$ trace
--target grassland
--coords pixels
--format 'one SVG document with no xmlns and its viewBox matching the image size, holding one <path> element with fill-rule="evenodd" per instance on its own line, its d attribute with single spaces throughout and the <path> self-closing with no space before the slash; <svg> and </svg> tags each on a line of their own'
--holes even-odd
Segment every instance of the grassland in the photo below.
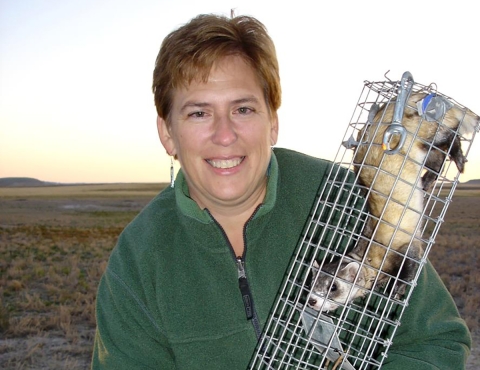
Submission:
<svg viewBox="0 0 480 370">
<path fill-rule="evenodd" d="M 0 188 L 0 369 L 88 369 L 90 360 L 95 327 L 94 305 L 97 285 L 118 235 L 128 222 L 163 188 L 166 184 L 108 184 L 98 185 L 54 186 L 30 188 Z M 477 313 L 480 302 L 480 271 L 478 249 L 480 242 L 480 188 L 471 187 L 458 189 L 429 256 L 454 298 L 461 313 L 477 340 L 480 323 Z"/>
<path fill-rule="evenodd" d="M 94 304 L 97 285 L 106 265 L 109 254 L 121 230 L 162 188 L 164 184 L 113 184 L 109 185 L 89 185 L 19 188 L 0 188 L 0 369 L 88 369 L 90 360 L 95 326 Z"/>
</svg>

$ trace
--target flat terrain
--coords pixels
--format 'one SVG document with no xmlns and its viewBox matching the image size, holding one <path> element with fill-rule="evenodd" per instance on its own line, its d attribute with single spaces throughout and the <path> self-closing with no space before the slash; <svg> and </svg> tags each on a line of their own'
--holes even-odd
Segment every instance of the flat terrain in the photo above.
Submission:
<svg viewBox="0 0 480 370">
<path fill-rule="evenodd" d="M 96 288 L 111 251 L 120 232 L 151 199 L 163 188 L 164 184 L 110 184 L 106 185 L 85 185 L 21 188 L 0 188 L 0 369 L 89 369 L 95 326 L 94 307 Z"/>
<path fill-rule="evenodd" d="M 96 288 L 111 251 L 121 230 L 166 184 L 106 184 L 100 185 L 52 186 L 25 188 L 0 188 L 0 369 L 89 369 L 95 327 L 94 309 Z M 469 369 L 480 369 L 479 336 L 480 323 L 477 311 L 480 306 L 480 266 L 478 249 L 480 242 L 480 187 L 458 188 L 429 256 L 455 300 L 475 339 L 475 350 L 470 359 Z"/>
</svg>

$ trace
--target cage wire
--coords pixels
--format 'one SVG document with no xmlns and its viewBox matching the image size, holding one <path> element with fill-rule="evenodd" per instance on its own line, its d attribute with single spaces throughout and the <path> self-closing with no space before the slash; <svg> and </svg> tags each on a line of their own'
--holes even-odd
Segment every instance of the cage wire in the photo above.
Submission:
<svg viewBox="0 0 480 370">
<path fill-rule="evenodd" d="M 400 81 L 365 82 L 359 99 L 336 156 L 320 187 L 304 232 L 294 254 L 260 340 L 248 369 L 338 369 L 353 370 L 381 368 L 416 283 L 451 201 L 473 140 L 480 127 L 480 117 L 449 97 L 436 91 L 435 83 L 427 86 L 414 82 L 412 75 L 406 71 Z"/>
</svg>

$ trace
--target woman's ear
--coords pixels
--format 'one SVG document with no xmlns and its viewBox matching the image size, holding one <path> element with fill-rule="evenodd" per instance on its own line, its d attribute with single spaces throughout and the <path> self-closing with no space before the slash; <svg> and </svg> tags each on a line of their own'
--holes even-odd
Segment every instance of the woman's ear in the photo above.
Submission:
<svg viewBox="0 0 480 370">
<path fill-rule="evenodd" d="M 275 116 L 272 120 L 271 125 L 271 131 L 270 135 L 271 139 L 271 144 L 272 148 L 277 142 L 278 138 L 278 132 L 279 128 L 278 117 L 276 114 Z"/>
<path fill-rule="evenodd" d="M 157 128 L 159 137 L 161 142 L 167 153 L 171 156 L 175 156 L 176 154 L 176 150 L 173 138 L 171 134 L 170 129 L 168 126 L 166 121 L 162 118 L 158 116 L 157 117 Z"/>
</svg>

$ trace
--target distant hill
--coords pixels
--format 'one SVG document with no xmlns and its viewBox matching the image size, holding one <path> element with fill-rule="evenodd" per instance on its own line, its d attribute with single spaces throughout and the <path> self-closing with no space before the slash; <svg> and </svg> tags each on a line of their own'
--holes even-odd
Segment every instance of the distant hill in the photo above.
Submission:
<svg viewBox="0 0 480 370">
<path fill-rule="evenodd" d="M 24 177 L 7 177 L 5 178 L 0 178 L 0 187 L 34 187 L 51 185 L 54 183 L 42 181 L 34 178 Z"/>
<path fill-rule="evenodd" d="M 469 185 L 473 185 L 480 186 L 480 179 L 473 179 L 475 180 L 470 180 L 464 183 L 461 184 Z"/>
<path fill-rule="evenodd" d="M 5 178 L 0 178 L 0 187 L 38 187 L 43 186 L 62 185 L 62 184 L 58 183 L 42 181 L 34 178 L 24 177 L 7 177 Z M 461 186 L 476 186 L 474 187 L 480 186 L 480 179 L 474 179 L 458 184 Z M 63 184 L 64 186 L 68 184 Z"/>
</svg>

